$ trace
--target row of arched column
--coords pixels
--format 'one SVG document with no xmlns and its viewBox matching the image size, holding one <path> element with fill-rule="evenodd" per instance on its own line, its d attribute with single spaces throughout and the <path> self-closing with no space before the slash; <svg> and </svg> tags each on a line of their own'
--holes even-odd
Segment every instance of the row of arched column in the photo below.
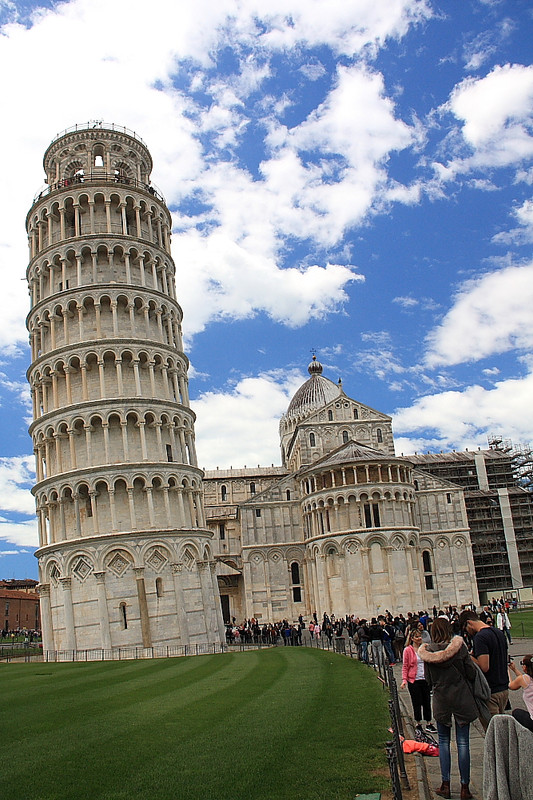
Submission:
<svg viewBox="0 0 533 800">
<path fill-rule="evenodd" d="M 93 340 L 116 338 L 158 341 L 182 351 L 181 309 L 162 302 L 157 298 L 142 298 L 134 293 L 111 292 L 95 293 L 57 303 L 48 308 L 40 308 L 28 316 L 28 328 L 33 361 L 43 354 L 58 348 Z"/>
<path fill-rule="evenodd" d="M 80 181 L 73 184 L 79 186 L 78 191 L 57 198 L 47 197 L 40 207 L 33 212 L 27 222 L 30 253 L 30 258 L 34 258 L 42 251 L 69 238 L 102 234 L 130 236 L 153 243 L 170 253 L 171 222 L 169 213 L 164 206 L 156 201 L 151 202 L 139 195 L 129 193 L 126 186 L 118 188 L 110 182 L 109 186 L 84 187 Z M 105 185 L 107 176 L 103 175 Z"/>
<path fill-rule="evenodd" d="M 378 483 L 412 484 L 412 469 L 405 464 L 394 462 L 385 463 L 373 462 L 362 463 L 321 470 L 301 480 L 302 495 L 309 495 L 327 489 L 352 485 Z"/>
<path fill-rule="evenodd" d="M 120 350 L 110 348 L 97 353 L 93 351 L 58 359 L 52 365 L 40 363 L 32 369 L 29 375 L 33 404 L 34 419 L 51 412 L 73 404 L 115 398 L 136 397 L 153 398 L 189 406 L 188 382 L 185 364 L 177 358 L 168 357 L 166 353 L 129 348 Z"/>
<path fill-rule="evenodd" d="M 378 490 L 371 492 L 362 492 L 345 496 L 341 495 L 311 503 L 307 502 L 302 505 L 305 539 L 343 531 L 410 526 L 414 525 L 413 512 L 414 499 L 411 493 L 398 491 L 393 493 L 389 491 Z"/>
<path fill-rule="evenodd" d="M 123 475 L 108 479 L 100 476 L 92 481 L 81 481 L 76 484 L 64 484 L 61 488 L 51 487 L 37 493 L 36 498 L 40 547 L 74 539 L 80 539 L 114 533 L 149 530 L 182 529 L 186 530 L 206 527 L 200 480 L 175 473 L 169 476 L 162 473 L 151 477 L 141 474 L 133 476 Z"/>
<path fill-rule="evenodd" d="M 32 431 L 36 461 L 37 481 L 75 470 L 117 464 L 147 462 L 152 463 L 162 462 L 185 464 L 197 467 L 197 461 L 192 417 L 183 414 L 172 416 L 151 411 L 143 413 L 133 410 L 124 413 L 115 410 L 104 415 L 100 412 L 72 416 L 69 420 L 61 419 L 41 427 L 34 427 Z"/>
<path fill-rule="evenodd" d="M 75 247 L 70 244 L 53 254 L 33 262 L 28 268 L 27 275 L 32 305 L 35 305 L 47 297 L 66 290 L 94 284 L 116 283 L 132 285 L 154 289 L 175 299 L 174 274 L 175 270 L 170 257 L 162 257 L 159 253 L 133 246 L 126 247 L 121 243 L 102 242 L 97 240 L 90 243 L 85 242 Z"/>
</svg>

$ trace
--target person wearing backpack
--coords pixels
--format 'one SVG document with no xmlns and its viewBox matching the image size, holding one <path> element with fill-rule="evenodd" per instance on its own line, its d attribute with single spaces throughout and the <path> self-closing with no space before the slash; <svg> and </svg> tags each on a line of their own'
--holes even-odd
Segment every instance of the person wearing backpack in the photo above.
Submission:
<svg viewBox="0 0 533 800">
<path fill-rule="evenodd" d="M 491 715 L 504 713 L 508 700 L 509 677 L 508 672 L 508 648 L 507 641 L 502 631 L 495 627 L 483 623 L 474 611 L 463 611 L 460 616 L 460 622 L 462 631 L 473 638 L 473 653 L 472 658 L 482 670 L 490 686 L 491 695 L 487 703 Z M 486 731 L 488 723 L 480 719 Z"/>
<path fill-rule="evenodd" d="M 450 779 L 451 756 L 450 747 L 452 719 L 455 723 L 455 729 L 461 787 L 460 800 L 469 800 L 473 797 L 469 790 L 470 776 L 470 723 L 477 719 L 478 712 L 471 686 L 476 676 L 476 670 L 462 637 L 454 636 L 452 627 L 448 620 L 440 617 L 434 620 L 431 629 L 432 644 L 421 644 L 417 653 L 425 664 L 425 673 L 427 682 L 433 690 L 433 714 L 437 724 L 439 744 L 439 754 L 442 784 L 435 794 L 444 798 L 451 798 Z"/>
</svg>

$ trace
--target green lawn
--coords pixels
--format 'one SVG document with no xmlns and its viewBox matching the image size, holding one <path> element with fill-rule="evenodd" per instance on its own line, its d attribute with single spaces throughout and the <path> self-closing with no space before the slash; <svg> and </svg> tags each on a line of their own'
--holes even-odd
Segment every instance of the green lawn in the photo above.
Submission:
<svg viewBox="0 0 533 800">
<path fill-rule="evenodd" d="M 533 610 L 513 612 L 509 615 L 512 628 L 511 629 L 511 634 L 513 638 L 525 637 L 526 638 L 533 638 Z"/>
<path fill-rule="evenodd" d="M 171 800 L 272 800 L 352 799 L 355 795 L 387 788 L 389 781 L 384 748 L 389 722 L 386 693 L 370 668 L 343 656 L 311 648 L 274 648 L 269 650 L 161 660 L 64 664 L 0 664 L 3 690 L 0 717 L 2 734 L 3 796 L 44 800 Z"/>
</svg>

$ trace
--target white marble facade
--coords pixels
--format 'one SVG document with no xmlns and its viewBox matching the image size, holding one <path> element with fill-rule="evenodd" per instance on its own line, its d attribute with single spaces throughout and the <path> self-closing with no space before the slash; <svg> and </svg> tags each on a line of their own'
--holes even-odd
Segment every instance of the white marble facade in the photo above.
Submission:
<svg viewBox="0 0 533 800">
<path fill-rule="evenodd" d="M 211 532 L 206 527 L 203 507 L 202 473 L 197 464 L 194 436 L 194 416 L 188 396 L 188 360 L 183 351 L 181 330 L 182 312 L 176 298 L 175 269 L 170 250 L 171 216 L 161 195 L 149 181 L 152 162 L 148 149 L 135 133 L 114 125 L 86 125 L 67 130 L 53 141 L 43 157 L 47 186 L 35 199 L 26 219 L 30 253 L 27 275 L 32 306 L 27 321 L 33 358 L 28 373 L 33 402 L 33 421 L 30 428 L 36 459 L 37 482 L 34 488 L 39 526 L 39 565 L 44 644 L 46 650 L 106 649 L 221 642 L 223 632 Z"/>
<path fill-rule="evenodd" d="M 463 490 L 415 468 L 408 457 L 395 457 L 391 418 L 347 397 L 341 386 L 322 376 L 322 366 L 314 359 L 309 366 L 310 379 L 299 389 L 279 425 L 283 467 L 208 471 L 204 479 L 204 501 L 208 525 L 213 531 L 225 615 L 269 621 L 326 613 L 372 616 L 386 609 L 402 612 L 443 605 L 458 605 L 478 599 L 475 575 Z"/>
</svg>

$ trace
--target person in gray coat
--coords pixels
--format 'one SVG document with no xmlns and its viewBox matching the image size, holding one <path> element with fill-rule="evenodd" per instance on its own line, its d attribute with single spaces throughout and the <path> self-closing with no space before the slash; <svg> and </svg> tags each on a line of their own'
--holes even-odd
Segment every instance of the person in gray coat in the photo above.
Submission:
<svg viewBox="0 0 533 800">
<path fill-rule="evenodd" d="M 444 798 L 450 798 L 450 772 L 451 760 L 450 747 L 452 715 L 455 721 L 456 740 L 458 753 L 458 762 L 461 781 L 461 800 L 469 800 L 473 797 L 469 790 L 470 774 L 470 758 L 469 735 L 470 723 L 478 717 L 478 712 L 471 686 L 475 676 L 475 670 L 462 637 L 454 636 L 452 627 L 446 619 L 438 617 L 433 623 L 431 629 L 432 644 L 422 644 L 417 652 L 425 665 L 426 679 L 433 691 L 433 714 L 437 723 L 442 786 L 435 793 Z"/>
</svg>

